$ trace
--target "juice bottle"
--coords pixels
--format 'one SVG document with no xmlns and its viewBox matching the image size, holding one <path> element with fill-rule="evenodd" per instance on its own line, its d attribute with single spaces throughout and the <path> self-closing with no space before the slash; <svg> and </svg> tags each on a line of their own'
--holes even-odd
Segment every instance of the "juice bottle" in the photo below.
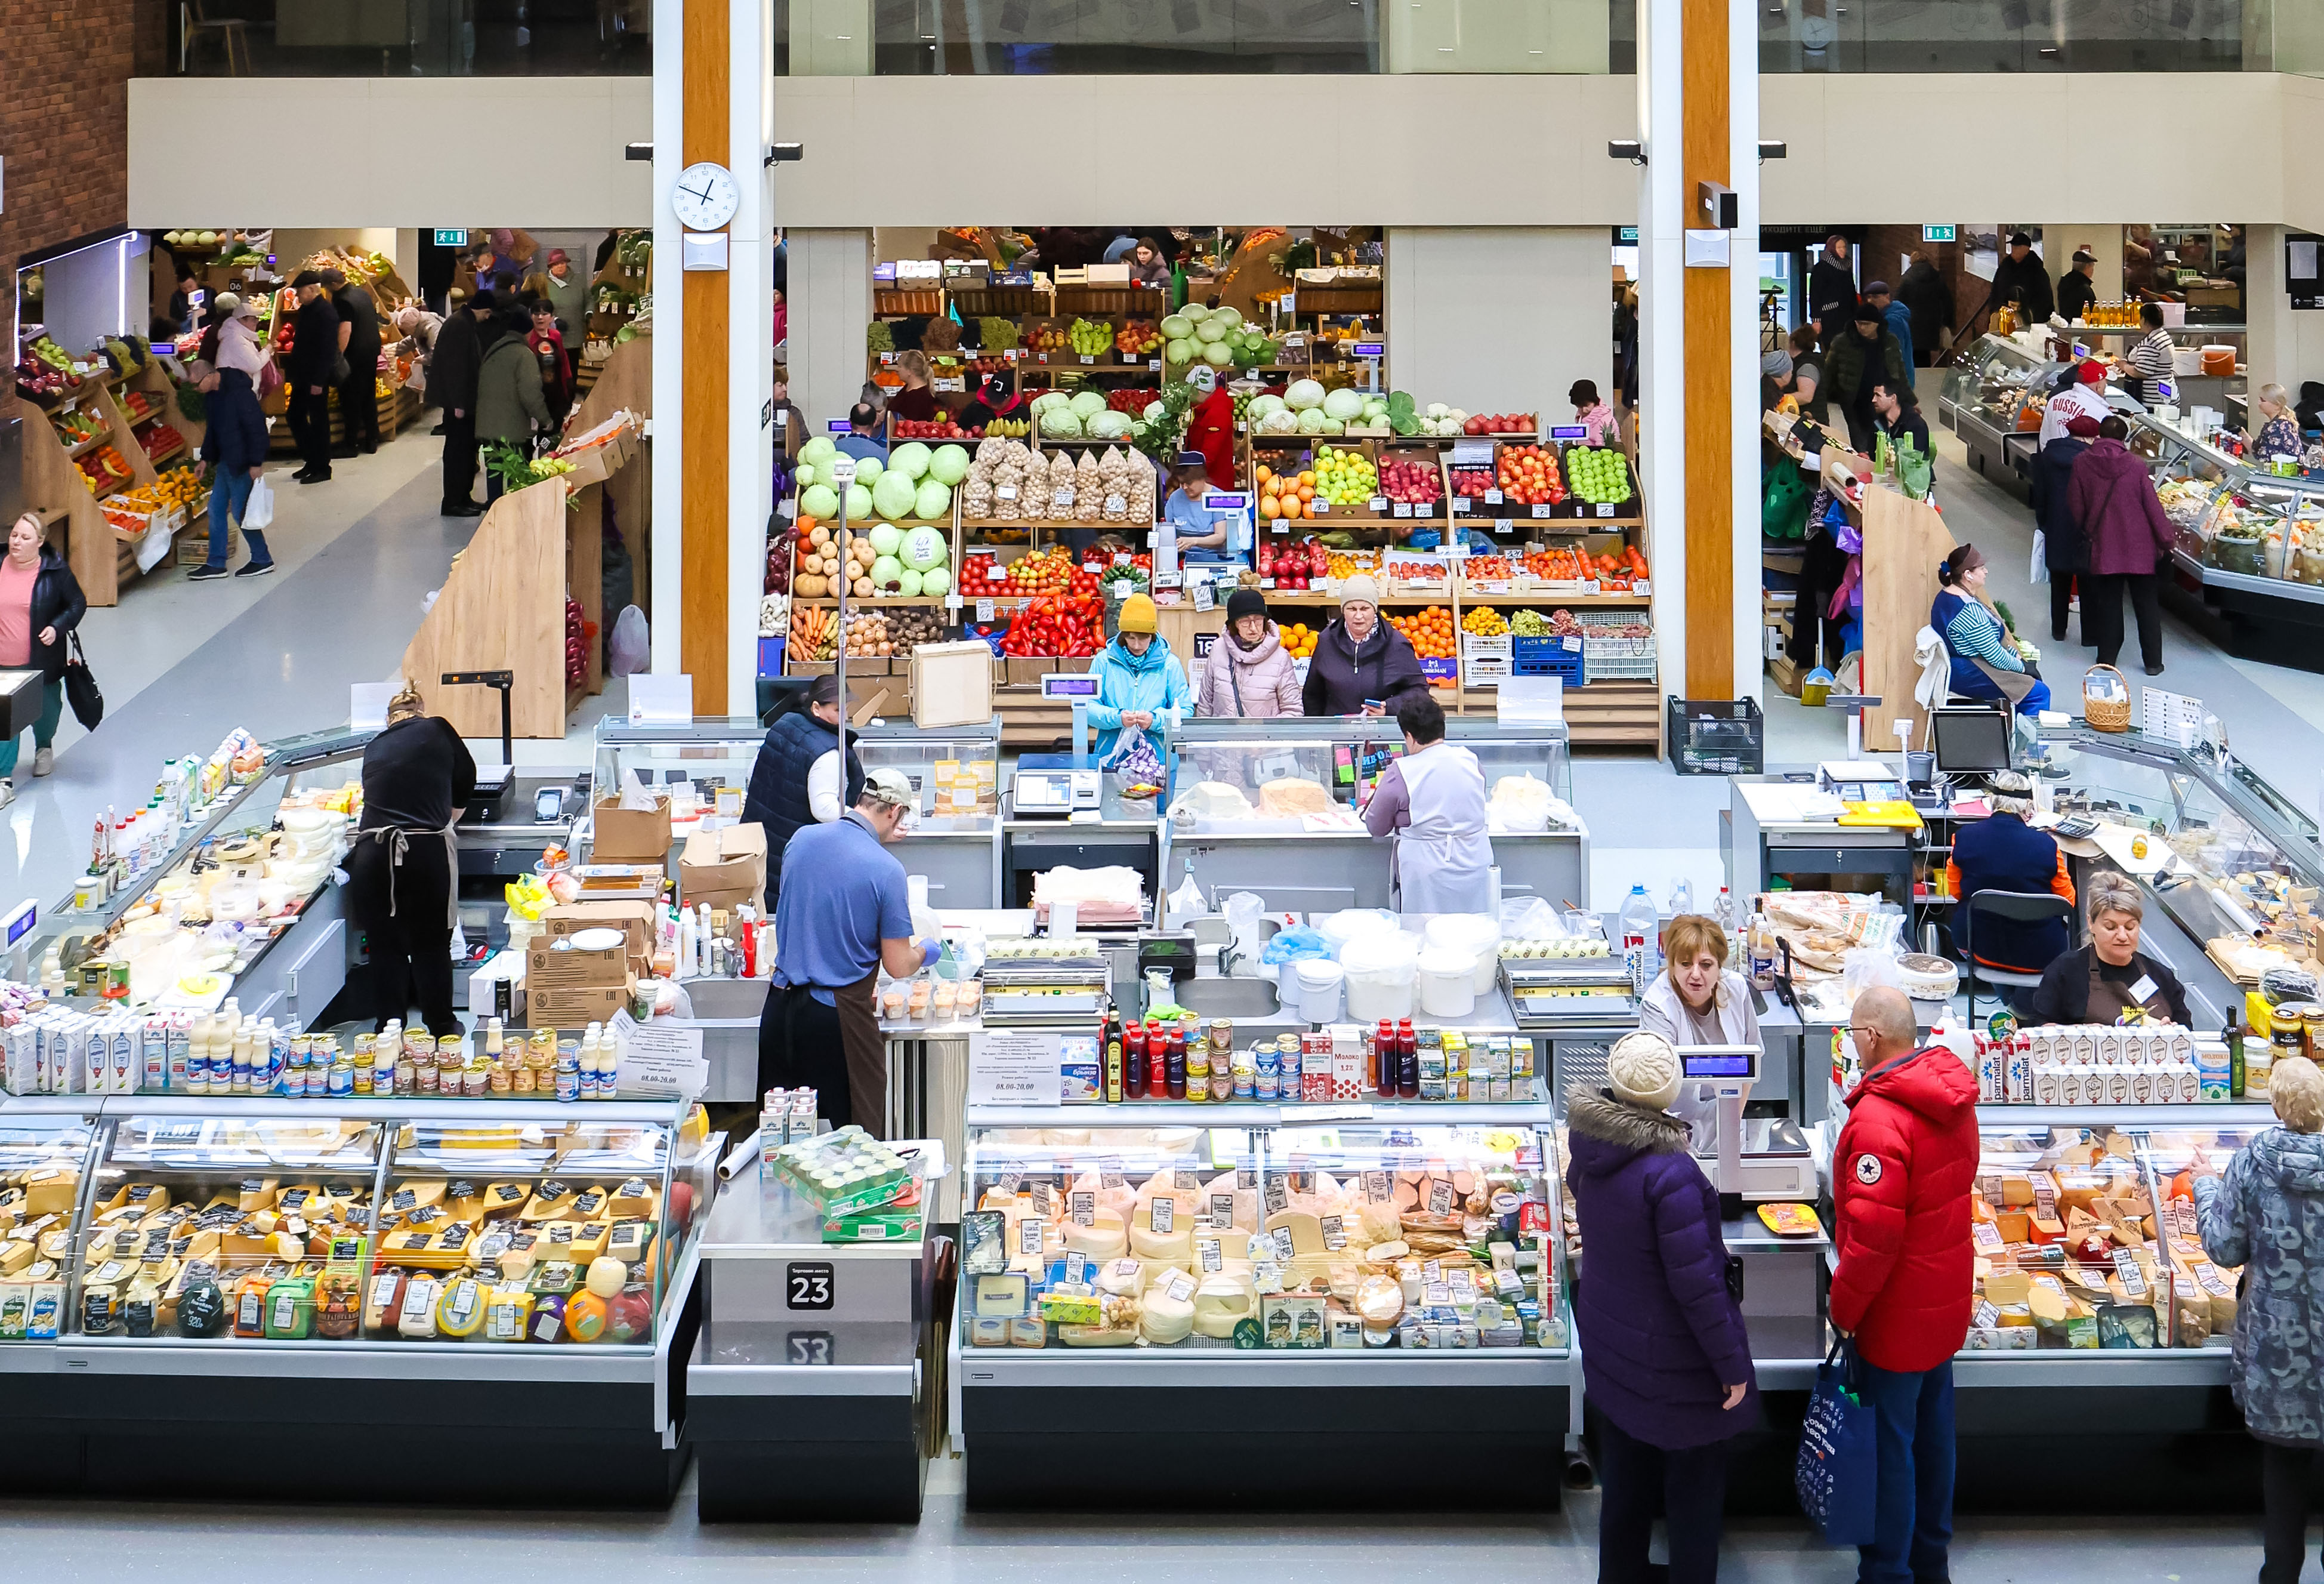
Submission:
<svg viewBox="0 0 2324 1584">
<path fill-rule="evenodd" d="M 1380 1019 L 1375 1030 L 1371 1061 L 1373 1084 L 1377 1097 L 1383 1099 L 1396 1098 L 1398 1092 L 1398 1042 L 1396 1024 L 1389 1020 Z"/>
<path fill-rule="evenodd" d="M 1405 1098 L 1417 1098 L 1419 1092 L 1419 1080 L 1416 1037 L 1412 1023 L 1408 1020 L 1399 1021 L 1397 1031 L 1397 1087 L 1399 1097 Z"/>
<path fill-rule="evenodd" d="M 1169 1099 L 1183 1100 L 1189 1098 L 1189 1079 L 1186 1052 L 1183 1041 L 1171 1041 L 1158 1033 L 1158 1024 L 1149 1024 L 1149 1063 L 1157 1038 L 1162 1041 L 1160 1048 L 1164 1054 L 1167 1093 Z"/>
</svg>

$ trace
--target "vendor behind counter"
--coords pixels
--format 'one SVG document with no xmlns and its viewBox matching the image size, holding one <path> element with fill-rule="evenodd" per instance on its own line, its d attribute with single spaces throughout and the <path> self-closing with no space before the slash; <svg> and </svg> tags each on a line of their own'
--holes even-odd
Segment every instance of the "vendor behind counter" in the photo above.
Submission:
<svg viewBox="0 0 2324 1584">
<path fill-rule="evenodd" d="M 1979 892 L 2052 893 L 2070 903 L 2077 896 L 2065 858 L 2052 837 L 2027 827 L 2024 820 L 2033 811 L 2031 782 L 2024 774 L 2006 771 L 1989 777 L 1987 801 L 1991 817 L 1960 826 L 1946 869 L 1949 893 L 1960 900 L 1962 914 L 1960 924 L 1978 963 L 2004 971 L 2038 974 L 2071 944 L 2065 917 L 2026 922 L 1983 912 L 1969 917 L 1969 899 Z"/>
<path fill-rule="evenodd" d="M 2090 939 L 2086 946 L 2062 953 L 2049 964 L 2034 996 L 2033 1016 L 2036 1022 L 2053 1024 L 2114 1024 L 2130 1010 L 2184 1025 L 2189 1023 L 2185 988 L 2167 966 L 2136 949 L 2144 904 L 2136 884 L 2110 870 L 2091 877 L 2088 886 L 2087 912 Z"/>
</svg>

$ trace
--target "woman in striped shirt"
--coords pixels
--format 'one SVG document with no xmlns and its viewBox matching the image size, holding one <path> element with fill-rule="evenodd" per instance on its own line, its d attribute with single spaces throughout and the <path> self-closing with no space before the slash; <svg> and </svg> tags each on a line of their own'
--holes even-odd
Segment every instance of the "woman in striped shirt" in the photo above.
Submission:
<svg viewBox="0 0 2324 1584">
<path fill-rule="evenodd" d="M 1985 601 L 1987 560 L 1972 544 L 1959 545 L 1938 567 L 1941 588 L 1932 605 L 1931 622 L 1942 638 L 1950 660 L 1950 689 L 1955 694 L 1976 701 L 2008 699 L 2017 713 L 2030 715 L 2048 707 L 2051 699 L 2045 684 L 2019 653 L 2004 624 Z"/>
<path fill-rule="evenodd" d="M 2139 399 L 2149 407 L 2156 406 L 2157 382 L 2172 376 L 2175 343 L 2164 329 L 2162 306 L 2152 301 L 2141 305 L 2141 324 L 2150 332 L 2129 355 L 2129 362 L 2140 382 Z"/>
</svg>

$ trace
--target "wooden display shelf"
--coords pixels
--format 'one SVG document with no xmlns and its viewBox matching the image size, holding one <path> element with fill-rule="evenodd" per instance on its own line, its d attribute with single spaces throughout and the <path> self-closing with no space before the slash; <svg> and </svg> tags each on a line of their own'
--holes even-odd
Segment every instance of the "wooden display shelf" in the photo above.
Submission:
<svg viewBox="0 0 2324 1584">
<path fill-rule="evenodd" d="M 945 596 L 895 597 L 851 597 L 846 603 L 850 608 L 886 608 L 942 606 Z M 793 603 L 797 605 L 825 607 L 836 607 L 839 602 L 835 597 L 794 597 Z"/>
<path fill-rule="evenodd" d="M 110 443 L 112 439 L 108 432 L 100 431 L 79 442 L 65 446 L 65 453 L 69 459 L 76 459 Z M 63 437 L 61 431 L 58 431 L 58 439 L 62 442 Z"/>
</svg>

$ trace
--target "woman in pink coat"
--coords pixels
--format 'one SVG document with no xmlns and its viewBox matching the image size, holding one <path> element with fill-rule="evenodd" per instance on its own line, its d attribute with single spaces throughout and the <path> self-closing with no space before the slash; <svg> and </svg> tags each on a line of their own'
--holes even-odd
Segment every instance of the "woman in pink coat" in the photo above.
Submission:
<svg viewBox="0 0 2324 1584">
<path fill-rule="evenodd" d="M 1198 716 L 1268 718 L 1303 714 L 1301 686 L 1291 656 L 1284 650 L 1279 631 L 1268 617 L 1262 595 L 1255 589 L 1239 588 L 1226 601 L 1226 626 L 1199 665 L 1194 679 Z"/>
</svg>

